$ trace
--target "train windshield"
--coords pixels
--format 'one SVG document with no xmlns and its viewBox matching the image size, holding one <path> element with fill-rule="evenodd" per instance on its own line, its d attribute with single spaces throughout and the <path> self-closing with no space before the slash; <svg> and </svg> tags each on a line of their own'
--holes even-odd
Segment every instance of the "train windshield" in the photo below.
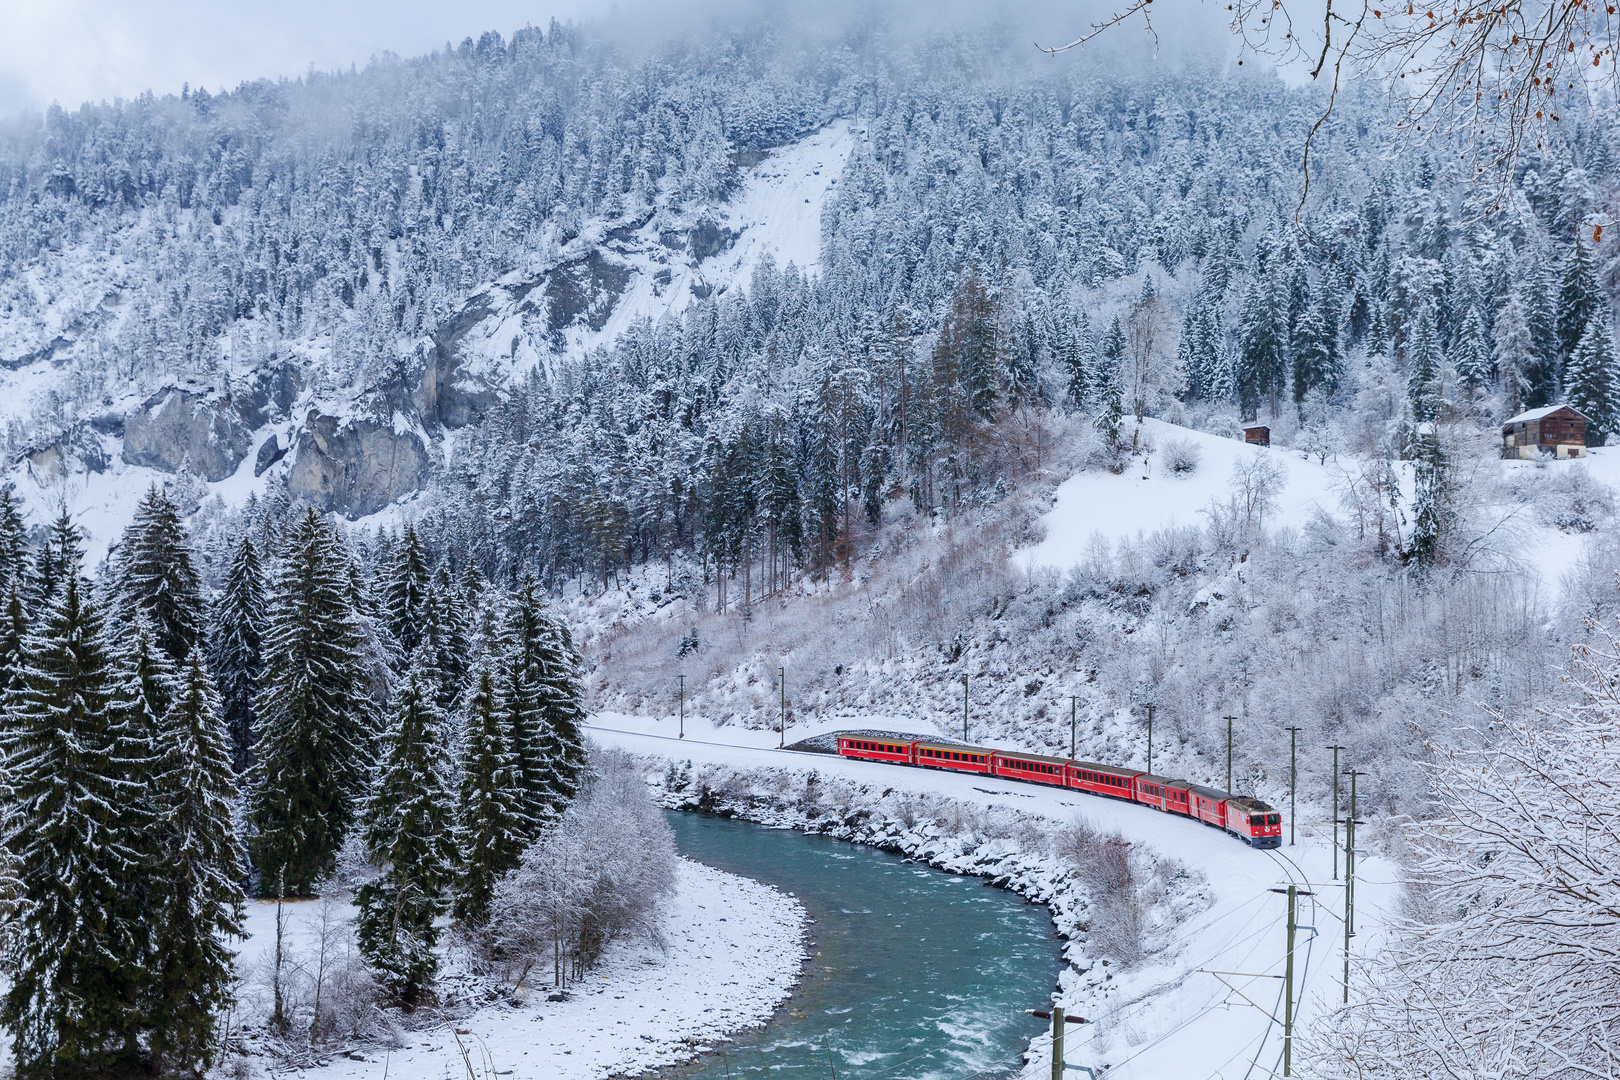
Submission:
<svg viewBox="0 0 1620 1080">
<path fill-rule="evenodd" d="M 1249 819 L 1249 825 L 1254 828 L 1262 828 L 1265 823 L 1265 815 L 1252 815 Z"/>
<path fill-rule="evenodd" d="M 1280 814 L 1269 814 L 1266 819 L 1266 823 L 1271 826 L 1280 826 Z"/>
</svg>

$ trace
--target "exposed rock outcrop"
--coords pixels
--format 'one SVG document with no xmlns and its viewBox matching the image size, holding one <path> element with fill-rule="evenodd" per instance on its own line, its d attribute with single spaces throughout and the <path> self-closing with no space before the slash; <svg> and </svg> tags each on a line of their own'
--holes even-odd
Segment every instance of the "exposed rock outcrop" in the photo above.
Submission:
<svg viewBox="0 0 1620 1080">
<path fill-rule="evenodd" d="M 429 479 L 430 459 L 427 446 L 417 431 L 367 417 L 342 419 L 311 409 L 296 442 L 293 461 L 288 476 L 289 492 L 321 509 L 337 511 L 353 518 L 377 512 L 399 498 L 421 489 Z"/>
<path fill-rule="evenodd" d="M 252 435 L 256 425 L 251 401 L 238 401 L 229 393 L 217 394 L 207 390 L 171 388 L 154 395 L 125 420 L 122 458 L 126 463 L 154 468 L 173 473 L 186 469 L 213 483 L 231 475 L 253 448 Z"/>
</svg>

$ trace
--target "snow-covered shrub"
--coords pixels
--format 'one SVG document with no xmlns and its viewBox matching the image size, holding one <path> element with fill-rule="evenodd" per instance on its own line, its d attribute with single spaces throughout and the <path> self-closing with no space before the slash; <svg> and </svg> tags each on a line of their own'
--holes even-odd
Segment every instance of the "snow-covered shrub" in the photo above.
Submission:
<svg viewBox="0 0 1620 1080">
<path fill-rule="evenodd" d="M 1570 468 L 1560 476 L 1552 477 L 1542 474 L 1535 477 L 1537 516 L 1542 523 L 1566 532 L 1592 532 L 1605 522 L 1612 521 L 1615 515 L 1614 493 L 1607 485 L 1593 479 L 1585 466 L 1577 465 Z"/>
<path fill-rule="evenodd" d="M 498 964 L 513 986 L 521 986 L 535 968 L 549 968 L 554 986 L 582 978 L 611 942 L 638 931 L 657 939 L 656 913 L 674 888 L 675 850 L 670 828 L 648 798 L 643 770 L 629 754 L 592 746 L 590 753 L 590 776 L 563 817 L 523 854 L 521 864 L 502 879 L 496 890 L 485 944 L 485 960 Z"/>
<path fill-rule="evenodd" d="M 1170 439 L 1165 442 L 1161 457 L 1164 465 L 1172 473 L 1178 475 L 1189 475 L 1195 472 L 1201 462 L 1201 448 L 1191 439 Z"/>
<path fill-rule="evenodd" d="M 1059 831 L 1054 841 L 1054 854 L 1071 864 L 1092 900 L 1085 938 L 1093 955 L 1110 957 L 1126 967 L 1139 962 L 1146 953 L 1145 937 L 1146 907 L 1131 845 L 1119 834 L 1103 835 L 1081 819 Z"/>
</svg>

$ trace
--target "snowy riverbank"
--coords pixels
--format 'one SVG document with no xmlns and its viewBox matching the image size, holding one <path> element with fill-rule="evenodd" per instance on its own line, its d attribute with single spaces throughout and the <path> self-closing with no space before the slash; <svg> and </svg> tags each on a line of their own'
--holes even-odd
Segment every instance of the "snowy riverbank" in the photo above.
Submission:
<svg viewBox="0 0 1620 1080">
<path fill-rule="evenodd" d="M 448 1009 L 442 1022 L 404 1032 L 399 1049 L 366 1048 L 299 1071 L 277 1067 L 269 1056 L 255 1058 L 256 1067 L 272 1076 L 295 1071 L 309 1080 L 344 1077 L 399 1080 L 433 1080 L 470 1074 L 478 1080 L 510 1075 L 516 1080 L 594 1080 L 609 1076 L 632 1076 L 691 1058 L 703 1045 L 766 1021 L 798 982 L 804 955 L 805 911 L 796 900 L 769 886 L 683 859 L 678 865 L 677 892 L 662 914 L 661 943 L 640 939 L 616 943 L 586 979 L 570 988 L 568 1001 L 550 1001 L 543 987 L 517 1004 L 500 1000 L 459 1015 Z M 251 936 L 240 958 L 254 996 L 263 996 L 265 963 L 275 946 L 274 903 L 254 903 L 249 918 Z M 296 944 L 298 963 L 309 965 L 320 936 L 318 903 L 288 905 L 288 931 Z"/>
</svg>

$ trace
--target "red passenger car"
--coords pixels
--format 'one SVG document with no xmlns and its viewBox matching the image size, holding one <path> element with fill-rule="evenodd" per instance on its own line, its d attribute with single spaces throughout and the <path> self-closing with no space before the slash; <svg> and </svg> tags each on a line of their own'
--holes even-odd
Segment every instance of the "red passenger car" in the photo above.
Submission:
<svg viewBox="0 0 1620 1080">
<path fill-rule="evenodd" d="M 1189 784 L 1185 781 L 1142 772 L 1133 779 L 1133 797 L 1135 801 L 1161 810 L 1190 816 L 1189 801 Z"/>
<path fill-rule="evenodd" d="M 1066 766 L 1069 762 L 1065 759 L 1037 755 L 997 751 L 992 754 L 992 770 L 994 775 L 1015 779 L 1021 779 L 1061 787 L 1067 786 Z"/>
<path fill-rule="evenodd" d="M 978 774 L 988 774 L 991 770 L 991 753 L 983 748 L 924 741 L 914 743 L 914 763 L 921 766 Z"/>
<path fill-rule="evenodd" d="M 838 753 L 842 756 L 886 762 L 911 763 L 913 743 L 885 738 L 873 738 L 850 736 L 838 736 Z"/>
<path fill-rule="evenodd" d="M 1068 786 L 1077 790 L 1123 799 L 1132 799 L 1133 782 L 1136 777 L 1143 774 L 1138 770 L 1124 769 L 1092 762 L 1070 761 L 1068 765 Z"/>
</svg>

